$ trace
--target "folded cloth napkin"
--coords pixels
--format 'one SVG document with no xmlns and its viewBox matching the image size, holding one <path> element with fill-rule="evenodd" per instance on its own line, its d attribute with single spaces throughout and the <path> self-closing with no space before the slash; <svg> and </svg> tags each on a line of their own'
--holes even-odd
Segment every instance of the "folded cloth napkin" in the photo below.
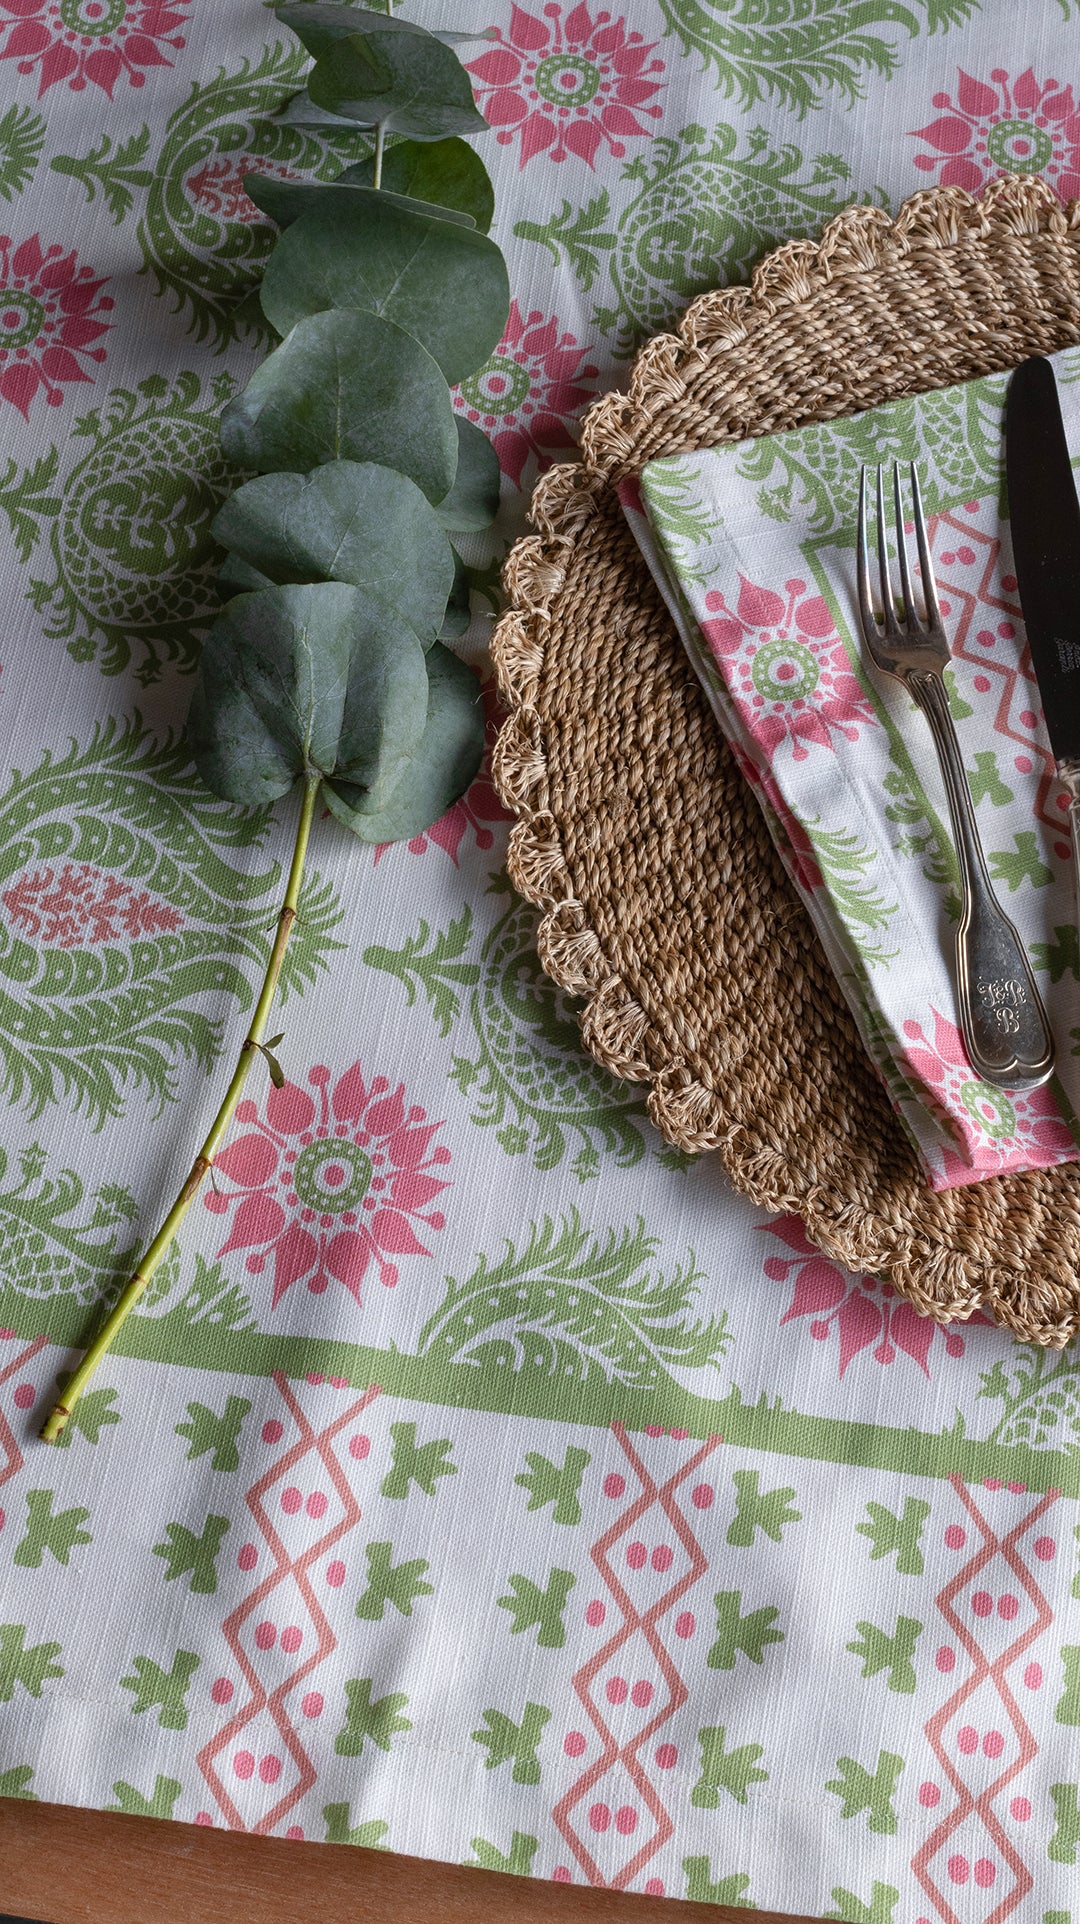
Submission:
<svg viewBox="0 0 1080 1924">
<path fill-rule="evenodd" d="M 852 1008 L 861 1035 L 935 1189 L 1074 1158 L 1080 1153 L 1080 957 L 1065 795 L 1057 779 L 1024 632 L 1003 498 L 1003 415 L 1007 378 L 999 375 L 900 401 L 856 417 L 656 461 L 619 489 L 624 509 L 740 766 L 757 793 L 770 830 Z M 953 657 L 946 678 L 994 887 L 1024 940 L 1042 989 L 1057 1043 L 1058 1071 L 1051 1084 L 1026 1095 L 1000 1091 L 975 1077 L 960 1038 L 955 992 L 954 931 L 960 895 L 945 792 L 928 726 L 899 683 L 876 673 L 860 648 L 854 545 L 860 466 L 894 460 L 918 462 L 937 586 Z M 1070 445 L 1080 447 L 1080 352 L 1054 357 Z"/>
</svg>

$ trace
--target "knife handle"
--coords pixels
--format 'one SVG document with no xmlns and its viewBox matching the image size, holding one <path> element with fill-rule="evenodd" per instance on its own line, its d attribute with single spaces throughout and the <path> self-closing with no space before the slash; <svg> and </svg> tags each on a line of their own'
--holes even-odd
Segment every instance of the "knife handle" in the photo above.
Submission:
<svg viewBox="0 0 1080 1924">
<path fill-rule="evenodd" d="M 1057 763 L 1059 777 L 1070 796 L 1069 815 L 1077 904 L 1080 905 L 1080 761 L 1065 760 Z M 1078 922 L 1080 922 L 1080 906 L 1078 906 Z"/>
<path fill-rule="evenodd" d="M 1053 1037 L 1035 978 L 1018 932 L 996 898 L 987 871 L 968 783 L 941 673 L 924 671 L 906 675 L 906 685 L 930 724 L 946 788 L 962 886 L 962 913 L 956 937 L 957 985 L 960 1024 L 968 1056 L 977 1075 L 994 1086 L 1020 1091 L 1041 1085 L 1052 1075 L 1054 1064 Z"/>
</svg>

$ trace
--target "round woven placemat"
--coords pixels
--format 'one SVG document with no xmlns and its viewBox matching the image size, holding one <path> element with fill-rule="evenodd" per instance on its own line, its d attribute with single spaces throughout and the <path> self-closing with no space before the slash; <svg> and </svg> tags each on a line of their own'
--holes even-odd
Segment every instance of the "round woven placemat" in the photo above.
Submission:
<svg viewBox="0 0 1080 1924">
<path fill-rule="evenodd" d="M 510 873 L 521 893 L 545 911 L 537 941 L 544 970 L 565 990 L 588 998 L 580 1018 L 584 1044 L 617 1075 L 649 1085 L 648 1110 L 667 1140 L 688 1151 L 716 1150 L 736 1188 L 773 1211 L 798 1211 L 817 1245 L 847 1267 L 883 1276 L 934 1319 L 969 1316 L 980 1304 L 1022 1338 L 1058 1347 L 1080 1328 L 1080 1164 L 995 1178 L 937 1194 L 928 1189 L 806 915 L 788 882 L 754 798 L 735 766 L 616 500 L 614 484 L 653 457 L 800 426 L 1005 368 L 1080 340 L 1080 201 L 1064 210 L 1041 181 L 1012 177 L 994 182 L 980 202 L 955 188 L 916 193 L 893 219 L 875 207 L 855 206 L 830 223 L 819 241 L 789 243 L 760 263 L 750 284 L 704 295 L 690 306 L 677 334 L 654 337 L 636 357 L 627 394 L 609 393 L 584 418 L 581 462 L 552 468 L 536 488 L 532 534 L 512 549 L 504 575 L 510 605 L 497 624 L 494 651 L 502 697 L 511 712 L 496 746 L 496 784 L 517 819 L 510 838 Z"/>
</svg>

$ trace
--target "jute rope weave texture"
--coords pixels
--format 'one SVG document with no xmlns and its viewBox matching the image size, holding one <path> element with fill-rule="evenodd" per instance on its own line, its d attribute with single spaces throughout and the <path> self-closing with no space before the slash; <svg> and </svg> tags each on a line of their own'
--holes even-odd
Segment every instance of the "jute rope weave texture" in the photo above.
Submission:
<svg viewBox="0 0 1080 1924">
<path fill-rule="evenodd" d="M 844 1266 L 883 1276 L 933 1319 L 964 1318 L 981 1305 L 1023 1339 L 1060 1347 L 1080 1328 L 1080 1164 L 1001 1177 L 934 1195 L 926 1186 L 802 906 L 789 885 L 753 795 L 733 761 L 621 512 L 613 487 L 653 457 L 802 426 L 1015 365 L 1025 357 L 1080 342 L 1080 201 L 1064 210 L 1041 181 L 1015 177 L 995 181 L 980 202 L 955 188 L 916 193 L 893 218 L 872 206 L 847 209 L 813 242 L 788 243 L 759 264 L 750 285 L 709 293 L 690 305 L 677 334 L 654 337 L 635 358 L 627 394 L 608 394 L 584 418 L 581 462 L 555 467 L 537 485 L 529 534 L 510 551 L 504 575 L 509 605 L 496 626 L 494 653 L 502 698 L 510 712 L 496 747 L 496 786 L 515 815 L 509 870 L 518 889 L 544 911 L 537 944 L 546 973 L 583 1003 L 582 1041 L 617 1076 L 649 1085 L 648 1110 L 666 1138 L 684 1150 L 718 1152 L 735 1187 L 772 1211 L 798 1211 L 815 1243 Z"/>
</svg>

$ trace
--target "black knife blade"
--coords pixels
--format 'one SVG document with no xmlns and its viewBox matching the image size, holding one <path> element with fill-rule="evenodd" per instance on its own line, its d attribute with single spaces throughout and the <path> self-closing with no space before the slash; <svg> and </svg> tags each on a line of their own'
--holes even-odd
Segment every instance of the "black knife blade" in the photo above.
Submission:
<svg viewBox="0 0 1080 1924">
<path fill-rule="evenodd" d="M 1073 782 L 1080 767 L 1080 511 L 1053 368 L 1045 358 L 1035 357 L 1022 364 L 1010 378 L 1005 417 L 1006 471 L 1013 551 L 1020 601 L 1052 750 L 1063 777 L 1069 764 Z"/>
</svg>

